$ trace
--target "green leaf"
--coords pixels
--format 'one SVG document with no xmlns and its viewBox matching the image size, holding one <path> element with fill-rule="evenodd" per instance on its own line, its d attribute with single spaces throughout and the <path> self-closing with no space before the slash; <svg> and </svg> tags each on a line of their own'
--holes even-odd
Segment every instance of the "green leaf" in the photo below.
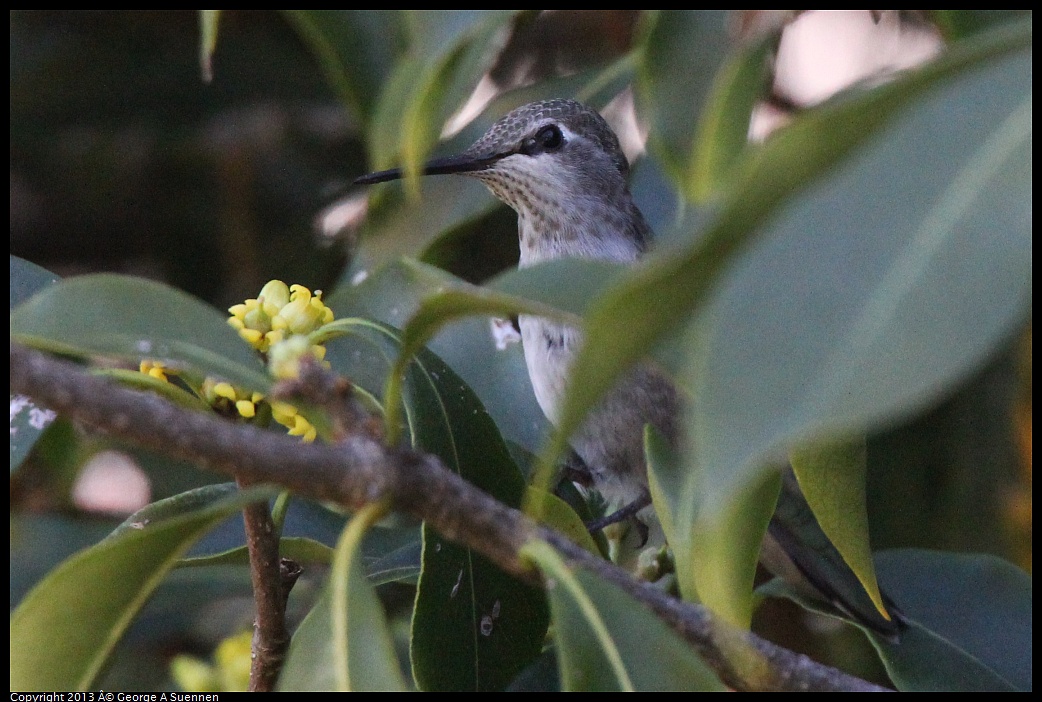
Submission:
<svg viewBox="0 0 1042 702">
<path fill-rule="evenodd" d="M 202 78 L 205 83 L 211 83 L 213 79 L 213 58 L 216 48 L 218 33 L 218 26 L 220 15 L 220 10 L 199 10 L 200 32 L 200 42 L 199 53 L 200 67 Z"/>
<path fill-rule="evenodd" d="M 722 190 L 729 180 L 740 157 L 749 148 L 748 137 L 752 111 L 765 92 L 768 75 L 768 63 L 771 51 L 777 39 L 769 35 L 752 44 L 740 46 L 727 57 L 717 73 L 701 117 L 690 163 L 681 186 L 689 200 L 696 202 L 705 202 Z"/>
<path fill-rule="evenodd" d="M 502 572 L 484 557 L 443 539 L 425 523 L 423 527 L 423 564 L 413 616 L 411 650 L 414 679 L 423 690 L 502 690 L 540 651 L 549 618 L 543 593 Z M 411 367 L 408 383 L 417 406 L 416 441 L 424 450 L 437 454 L 449 469 L 509 506 L 519 506 L 525 483 L 496 428 L 475 397 L 459 378 L 429 352 L 421 352 Z"/>
<path fill-rule="evenodd" d="M 705 126 L 699 127 L 697 116 L 712 96 L 714 79 L 732 43 L 728 28 L 728 11 L 673 10 L 646 14 L 639 43 L 642 49 L 637 71 L 636 94 L 640 109 L 650 122 L 649 147 L 671 177 L 686 193 L 693 190 L 690 154 L 695 154 L 697 129 L 706 130 Z"/>
<path fill-rule="evenodd" d="M 1030 296 L 1030 227 L 1025 226 L 1030 197 L 1030 103 L 1022 103 L 1021 83 L 1031 64 L 1015 55 L 955 81 L 910 109 L 888 134 L 786 211 L 765 241 L 726 284 L 711 312 L 713 321 L 693 336 L 698 355 L 690 370 L 689 385 L 699 401 L 691 423 L 693 445 L 726 485 L 737 485 L 747 468 L 783 443 L 818 434 L 858 430 L 935 401 L 943 390 L 972 371 L 1025 316 Z M 933 167 L 894 169 L 905 155 L 924 148 L 932 155 Z M 956 109 L 969 99 L 982 106 L 976 112 Z M 793 281 L 800 281 L 799 295 L 791 294 Z"/>
<path fill-rule="evenodd" d="M 778 475 L 768 471 L 732 497 L 729 502 L 716 508 L 712 514 L 692 513 L 689 504 L 678 504 L 679 523 L 692 525 L 679 533 L 679 546 L 674 547 L 675 553 L 681 551 L 689 555 L 683 561 L 677 557 L 677 580 L 685 599 L 697 599 L 734 626 L 745 628 L 750 626 L 754 604 L 752 592 L 763 539 L 778 499 Z"/>
<path fill-rule="evenodd" d="M 12 474 L 24 462 L 46 428 L 53 421 L 54 413 L 49 410 L 37 406 L 30 397 L 20 396 L 10 396 L 10 470 Z M 10 259 L 10 305 L 12 310 L 35 293 L 59 281 L 58 276 L 28 261 L 12 255 Z"/>
<path fill-rule="evenodd" d="M 460 245 L 453 240 L 461 233 L 484 227 L 491 213 L 508 209 L 488 193 L 484 185 L 475 179 L 462 177 L 432 177 L 422 179 L 423 198 L 405 197 L 402 186 L 391 184 L 370 188 L 366 217 L 359 234 L 359 244 L 356 256 L 346 276 L 347 280 L 372 272 L 402 256 L 412 256 L 428 262 L 435 262 Z M 528 102 L 554 97 L 575 96 L 590 104 L 605 104 L 625 88 L 632 71 L 632 61 L 624 58 L 604 68 L 546 80 L 501 94 L 481 114 L 438 148 L 441 153 L 459 153 L 467 148 L 491 126 L 495 119 Z M 376 123 L 373 133 L 380 133 L 382 128 L 391 132 L 381 139 L 389 142 L 397 138 L 396 127 L 400 109 L 390 111 L 396 116 L 387 124 Z M 396 165 L 396 156 L 388 156 L 390 165 Z M 407 80 L 416 76 L 409 72 Z M 395 92 L 404 95 L 404 89 Z"/>
<path fill-rule="evenodd" d="M 51 272 L 24 259 L 10 255 L 10 309 L 12 310 L 19 305 L 41 290 L 58 282 L 60 278 Z"/>
<path fill-rule="evenodd" d="M 210 405 L 199 396 L 178 385 L 137 371 L 117 368 L 94 369 L 91 374 L 110 378 L 117 381 L 123 385 L 134 389 L 152 392 L 161 396 L 173 403 L 180 405 L 185 408 L 200 411 L 212 411 Z"/>
<path fill-rule="evenodd" d="M 778 497 L 778 482 L 773 474 L 766 475 L 763 482 L 735 499 L 717 523 L 692 518 L 685 491 L 699 478 L 685 473 L 679 452 L 673 449 L 662 435 L 649 425 L 645 429 L 645 448 L 648 464 L 649 485 L 655 511 L 674 556 L 678 588 L 686 600 L 702 602 L 736 626 L 748 628 L 753 610 L 752 588 L 763 539 Z"/>
<path fill-rule="evenodd" d="M 568 316 L 538 300 L 546 299 L 570 309 L 583 309 L 591 297 L 604 288 L 612 276 L 623 268 L 618 265 L 599 261 L 565 259 L 546 262 L 506 273 L 485 288 L 458 282 L 453 286 L 442 285 L 421 301 L 404 329 L 401 353 L 389 377 L 385 395 L 389 400 L 387 419 L 389 435 L 393 438 L 397 425 L 397 398 L 400 393 L 404 367 L 420 347 L 429 340 L 438 329 L 450 320 L 477 313 L 500 314 L 528 313 L 570 321 Z M 536 486 L 545 489 L 549 482 L 550 471 L 544 465 L 543 472 L 534 481 Z M 532 301 L 516 295 L 505 295 L 495 292 L 496 288 L 519 291 L 537 300 Z"/>
<path fill-rule="evenodd" d="M 990 555 L 978 554 L 955 554 L 908 549 L 880 553 L 876 561 L 881 582 L 910 624 L 899 644 L 892 644 L 870 635 L 892 679 L 901 690 L 1032 690 L 1032 585 L 1030 576 L 1009 563 Z"/>
<path fill-rule="evenodd" d="M 866 444 L 864 437 L 854 439 L 841 439 L 804 445 L 790 451 L 790 462 L 804 497 L 813 511 L 817 522 L 854 573 L 877 609 L 885 618 L 889 618 L 877 585 L 869 538 L 868 517 L 866 506 L 866 487 L 867 467 Z"/>
<path fill-rule="evenodd" d="M 584 315 L 592 302 L 622 276 L 627 269 L 625 265 L 613 262 L 597 260 L 568 258 L 546 261 L 520 269 L 505 272 L 487 283 L 487 287 L 515 297 L 549 306 L 554 309 L 577 315 Z M 524 312 L 525 308 L 517 307 L 515 311 Z"/>
<path fill-rule="evenodd" d="M 522 554 L 536 563 L 547 579 L 562 687 L 568 691 L 721 691 L 725 688 L 708 667 L 678 635 L 640 604 L 618 588 L 583 570 L 572 571 L 552 547 L 541 541 L 525 545 Z"/>
<path fill-rule="evenodd" d="M 421 539 L 417 537 L 416 541 L 408 543 L 377 558 L 369 560 L 366 565 L 367 577 L 374 586 L 391 582 L 410 582 L 414 584 L 418 578 L 421 570 L 422 544 Z"/>
<path fill-rule="evenodd" d="M 601 556 L 601 552 L 585 523 L 578 513 L 565 501 L 553 494 L 537 488 L 529 486 L 526 491 L 526 504 L 534 504 L 539 503 L 538 512 L 543 515 L 544 524 L 569 538 L 575 543 L 596 556 Z"/>
<path fill-rule="evenodd" d="M 54 412 L 46 408 L 38 406 L 31 398 L 23 395 L 11 395 L 10 400 L 10 468 L 12 474 L 21 466 L 48 426 L 52 423 L 56 416 Z"/>
<path fill-rule="evenodd" d="M 687 557 L 684 549 L 679 549 L 681 540 L 676 528 L 676 516 L 679 510 L 674 498 L 682 494 L 684 478 L 680 470 L 680 459 L 679 452 L 673 448 L 665 437 L 653 425 L 647 424 L 644 430 L 644 443 L 648 472 L 649 488 L 656 517 L 660 523 L 667 541 L 672 547 L 675 558 L 681 561 Z M 686 566 L 682 569 L 678 563 L 678 569 L 687 570 Z"/>
<path fill-rule="evenodd" d="M 477 180 L 460 177 L 432 177 L 423 179 L 423 198 L 407 198 L 400 187 L 392 185 L 376 187 L 369 198 L 369 211 L 360 233 L 359 260 L 354 261 L 347 277 L 353 279 L 373 274 L 386 265 L 391 265 L 402 256 L 416 256 L 417 252 L 427 250 L 436 242 L 488 216 L 499 204 Z M 459 138 L 451 142 L 464 148 Z"/>
<path fill-rule="evenodd" d="M 486 319 L 461 319 L 462 315 L 489 314 L 505 315 L 530 310 L 558 316 L 563 312 L 580 315 L 590 301 L 624 268 L 614 264 L 573 259 L 549 262 L 499 276 L 482 289 L 425 264 L 403 258 L 351 287 L 341 287 L 325 300 L 339 316 L 354 315 L 373 318 L 398 327 L 405 327 L 413 349 L 426 342 L 474 389 L 505 437 L 534 452 L 540 447 L 548 425 L 535 400 L 519 343 L 498 350 Z"/>
<path fill-rule="evenodd" d="M 365 555 L 363 559 L 367 579 L 374 586 L 392 582 L 415 582 L 420 570 L 421 543 L 417 534 L 417 540 L 378 556 Z M 309 537 L 281 537 L 279 549 L 280 556 L 304 564 L 332 564 L 334 556 L 334 549 L 321 542 Z M 242 546 L 214 554 L 185 558 L 178 562 L 177 568 L 194 568 L 231 565 L 244 567 L 250 563 L 247 547 Z"/>
<path fill-rule="evenodd" d="M 1031 10 L 930 10 L 929 17 L 947 41 L 954 41 L 967 38 L 1000 24 L 1020 19 L 1030 14 Z"/>
<path fill-rule="evenodd" d="M 146 359 L 165 361 L 174 366 L 185 366 L 258 391 L 265 391 L 271 383 L 257 355 L 226 322 L 227 316 L 174 288 L 147 280 L 109 274 L 96 274 L 67 279 L 40 292 L 13 311 L 11 317 L 11 337 L 24 344 L 52 352 L 80 356 L 101 355 L 131 361 Z"/>
<path fill-rule="evenodd" d="M 716 510 L 760 475 L 770 455 L 787 445 L 816 437 L 863 431 L 928 404 L 983 362 L 1024 318 L 1030 305 L 1030 227 L 1025 227 L 1030 200 L 1030 102 L 1024 112 L 1020 84 L 1031 63 L 1015 55 L 952 81 L 908 110 L 886 135 L 784 213 L 762 246 L 749 255 L 689 338 L 695 354 L 686 378 L 696 402 L 688 423 L 690 472 L 704 465 L 706 480 L 686 493 L 694 506 L 701 499 L 708 510 Z M 926 147 L 932 168 L 893 168 L 910 154 Z M 969 100 L 982 106 L 976 112 L 958 108 Z"/>
<path fill-rule="evenodd" d="M 404 29 L 399 11 L 389 10 L 284 10 L 284 16 L 303 38 L 323 70 L 327 81 L 349 110 L 364 126 L 368 124 L 374 111 L 381 86 L 392 69 L 395 60 L 404 50 Z"/>
<path fill-rule="evenodd" d="M 530 425 L 543 417 L 527 384 L 527 371 L 518 345 L 514 344 L 503 350 L 497 350 L 487 321 L 483 319 L 469 319 L 446 329 L 432 340 L 429 347 L 449 364 L 479 396 L 505 437 L 515 441 L 534 451 L 540 434 Z M 456 285 L 460 280 L 434 267 L 404 258 L 391 263 L 353 285 L 342 285 L 324 299 L 339 318 L 351 316 L 372 319 L 402 329 L 424 298 L 444 286 Z M 524 379 L 525 384 L 511 382 L 511 378 Z M 382 392 L 383 386 L 378 384 L 377 390 Z"/>
<path fill-rule="evenodd" d="M 114 646 L 159 583 L 187 549 L 205 532 L 249 502 L 266 499 L 278 492 L 265 486 L 234 494 L 218 485 L 148 506 L 98 544 L 69 558 L 39 583 L 20 603 L 11 616 L 11 687 L 20 690 L 86 690 L 92 687 Z"/>
<path fill-rule="evenodd" d="M 222 499 L 231 498 L 239 493 L 239 489 L 233 482 L 201 486 L 149 504 L 129 516 L 109 533 L 105 539 L 112 539 L 137 532 L 147 527 L 184 515 L 189 515 Z"/>
<path fill-rule="evenodd" d="M 361 544 L 366 531 L 386 512 L 382 505 L 372 504 L 360 509 L 345 528 L 336 546 L 331 572 L 321 598 L 295 632 L 286 663 L 280 677 L 279 690 L 286 691 L 405 691 L 407 687 L 398 664 L 383 608 L 364 572 L 361 555 Z"/>
</svg>

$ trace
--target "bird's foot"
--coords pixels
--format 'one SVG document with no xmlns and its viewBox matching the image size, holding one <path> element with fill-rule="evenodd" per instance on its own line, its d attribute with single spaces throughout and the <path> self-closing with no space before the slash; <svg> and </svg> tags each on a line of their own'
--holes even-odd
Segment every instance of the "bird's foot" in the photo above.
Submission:
<svg viewBox="0 0 1042 702">
<path fill-rule="evenodd" d="M 643 509 L 651 504 L 650 494 L 645 493 L 633 501 L 614 512 L 605 516 L 586 523 L 587 531 L 594 532 L 602 530 L 608 526 L 618 523 L 635 516 Z M 644 545 L 648 538 L 648 527 L 638 519 L 635 522 L 640 535 L 640 546 Z"/>
</svg>

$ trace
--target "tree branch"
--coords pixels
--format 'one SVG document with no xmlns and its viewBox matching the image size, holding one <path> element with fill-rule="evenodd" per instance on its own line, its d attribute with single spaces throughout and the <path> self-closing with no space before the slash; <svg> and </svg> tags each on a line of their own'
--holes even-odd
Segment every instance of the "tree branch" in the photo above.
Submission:
<svg viewBox="0 0 1042 702">
<path fill-rule="evenodd" d="M 881 691 L 885 690 L 720 622 L 703 607 L 676 600 L 650 584 L 635 581 L 628 573 L 586 552 L 555 531 L 537 525 L 520 512 L 504 505 L 443 467 L 437 458 L 404 448 L 388 447 L 366 432 L 357 432 L 332 445 L 304 444 L 291 437 L 181 409 L 156 396 L 130 390 L 84 372 L 82 368 L 12 343 L 10 357 L 11 393 L 22 393 L 90 428 L 181 458 L 196 462 L 250 484 L 274 483 L 313 499 L 331 501 L 352 509 L 381 499 L 427 522 L 444 536 L 486 556 L 504 570 L 534 583 L 540 578 L 518 558 L 519 549 L 532 537 L 548 541 L 571 562 L 617 585 L 650 608 L 696 648 L 726 684 L 740 690 L 831 691 Z"/>
</svg>

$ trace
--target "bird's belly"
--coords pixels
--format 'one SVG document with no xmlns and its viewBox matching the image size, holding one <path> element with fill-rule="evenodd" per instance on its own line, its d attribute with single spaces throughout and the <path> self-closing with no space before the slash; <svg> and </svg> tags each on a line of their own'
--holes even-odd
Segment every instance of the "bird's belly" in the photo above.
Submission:
<svg viewBox="0 0 1042 702">
<path fill-rule="evenodd" d="M 556 324 L 537 317 L 521 316 L 519 320 L 526 363 L 529 375 L 538 404 L 549 420 L 556 425 L 559 421 L 560 407 L 563 401 L 568 375 L 574 355 L 580 343 L 581 337 L 578 331 L 570 327 Z"/>
</svg>

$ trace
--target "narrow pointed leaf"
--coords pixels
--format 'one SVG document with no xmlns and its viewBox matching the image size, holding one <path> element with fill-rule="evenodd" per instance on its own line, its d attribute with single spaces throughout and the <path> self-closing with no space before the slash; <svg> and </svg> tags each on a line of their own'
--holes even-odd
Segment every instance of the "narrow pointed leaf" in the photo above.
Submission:
<svg viewBox="0 0 1042 702">
<path fill-rule="evenodd" d="M 526 491 L 526 503 L 542 502 L 539 508 L 540 512 L 544 517 L 544 523 L 549 527 L 570 538 L 573 542 L 582 547 L 592 554 L 600 556 L 601 552 L 586 525 L 575 510 L 565 501 L 553 494 L 533 487 L 528 487 Z"/>
<path fill-rule="evenodd" d="M 305 537 L 282 537 L 279 542 L 279 556 L 303 564 L 315 563 L 322 564 L 329 564 L 333 559 L 333 549 L 317 540 Z M 218 553 L 202 556 L 196 556 L 183 559 L 177 564 L 179 568 L 196 567 L 204 567 L 224 565 L 249 565 L 249 555 L 247 547 L 243 546 Z"/>
<path fill-rule="evenodd" d="M 649 146 L 675 182 L 682 185 L 681 190 L 689 191 L 689 154 L 693 154 L 699 122 L 698 116 L 709 100 L 714 80 L 732 42 L 728 29 L 728 11 L 661 10 L 647 16 L 641 39 L 642 53 L 638 66 L 636 92 L 638 104 L 650 122 Z"/>
<path fill-rule="evenodd" d="M 364 271 L 371 273 L 402 256 L 411 256 L 437 265 L 449 251 L 455 255 L 461 244 L 453 240 L 462 232 L 469 232 L 482 225 L 496 210 L 505 211 L 507 207 L 495 199 L 478 180 L 458 176 L 421 178 L 422 197 L 406 197 L 403 186 L 391 184 L 370 187 L 363 191 L 368 193 L 366 217 L 359 231 L 359 246 L 345 279 L 353 280 Z M 533 101 L 570 96 L 592 105 L 605 105 L 631 81 L 633 60 L 627 56 L 607 66 L 567 76 L 546 79 L 534 84 L 507 91 L 495 98 L 482 113 L 436 148 L 441 155 L 454 154 L 465 150 L 489 128 L 495 120 L 513 109 Z M 390 143 L 397 139 L 397 121 L 403 107 L 396 105 L 387 109 L 393 118 L 387 122 L 379 121 L 372 126 L 373 140 Z M 406 88 L 397 89 L 392 85 L 388 90 L 406 100 Z M 401 81 L 416 80 L 416 71 L 407 71 Z M 388 165 L 401 165 L 393 156 Z"/>
<path fill-rule="evenodd" d="M 1016 19 L 1018 15 L 1024 16 L 1032 11 L 1028 10 L 1005 10 L 988 9 L 984 10 L 935 10 L 929 11 L 929 18 L 948 42 L 966 38 L 996 26 Z"/>
<path fill-rule="evenodd" d="M 418 537 L 415 541 L 404 545 L 366 563 L 366 570 L 368 579 L 374 586 L 390 582 L 406 582 L 415 584 L 420 574 L 422 558 L 422 540 Z"/>
<path fill-rule="evenodd" d="M 402 256 L 416 256 L 417 252 L 426 250 L 440 240 L 487 217 L 499 205 L 481 183 L 473 179 L 449 176 L 423 178 L 421 198 L 407 198 L 400 186 L 388 185 L 371 187 L 368 196 L 369 211 L 359 234 L 358 259 L 352 263 L 349 278 L 374 274 L 383 266 L 392 264 Z M 466 147 L 459 138 L 451 143 L 461 149 Z"/>
<path fill-rule="evenodd" d="M 697 137 L 691 155 L 691 161 L 682 184 L 689 199 L 695 202 L 706 202 L 726 185 L 741 155 L 749 148 L 748 138 L 753 107 L 766 93 L 769 55 L 775 41 L 773 37 L 765 37 L 753 44 L 738 47 L 728 55 L 716 76 L 700 121 Z"/>
<path fill-rule="evenodd" d="M 507 37 L 507 24 L 513 15 L 513 11 L 431 11 L 411 10 L 405 16 L 410 44 L 408 54 L 400 61 L 381 96 L 377 112 L 377 130 L 370 142 L 375 167 L 379 169 L 399 165 L 403 167 L 414 191 L 421 166 L 431 148 L 435 144 L 445 122 L 459 108 L 482 76 L 491 66 Z"/>
<path fill-rule="evenodd" d="M 662 526 L 667 542 L 672 546 L 675 556 L 681 561 L 686 558 L 686 550 L 680 547 L 682 540 L 676 529 L 678 509 L 675 498 L 683 493 L 684 478 L 680 471 L 680 458 L 677 452 L 662 434 L 649 424 L 645 428 L 644 441 L 648 470 L 649 488 L 656 515 Z M 679 570 L 686 570 L 686 567 L 677 566 Z"/>
<path fill-rule="evenodd" d="M 505 44 L 509 34 L 509 23 L 516 11 L 506 10 L 475 10 L 453 11 L 411 10 L 407 14 L 414 41 L 413 52 L 423 63 L 419 66 L 421 78 L 402 116 L 401 156 L 408 189 L 410 182 L 415 186 L 422 164 L 441 133 L 444 124 L 463 104 L 481 78 L 492 66 Z"/>
<path fill-rule="evenodd" d="M 718 522 L 699 521 L 685 498 L 692 482 L 697 476 L 686 475 L 679 453 L 670 447 L 663 436 L 648 426 L 645 431 L 645 447 L 648 460 L 649 485 L 655 510 L 674 556 L 678 586 L 685 600 L 702 602 L 736 626 L 749 627 L 753 609 L 752 587 L 764 533 L 773 513 L 778 494 L 778 481 L 768 474 L 762 485 L 739 497 Z"/>
<path fill-rule="evenodd" d="M 803 494 L 814 513 L 817 522 L 854 573 L 878 610 L 885 618 L 889 618 L 877 585 L 873 558 L 869 541 L 868 516 L 866 506 L 867 461 L 865 438 L 816 443 L 799 447 L 790 452 L 790 462 Z"/>
<path fill-rule="evenodd" d="M 423 524 L 423 561 L 413 618 L 411 653 L 416 684 L 423 690 L 501 690 L 539 654 L 549 618 L 543 593 L 502 572 L 480 555 L 450 542 Z M 489 416 L 459 378 L 429 352 L 422 352 L 410 368 L 412 391 L 418 405 L 416 434 L 421 447 L 440 456 L 449 469 L 508 505 L 519 506 L 525 483 Z"/>
<path fill-rule="evenodd" d="M 726 505 L 718 506 L 711 514 L 693 513 L 688 505 L 679 505 L 680 524 L 692 524 L 687 536 L 680 531 L 680 544 L 690 555 L 683 571 L 678 567 L 678 581 L 685 599 L 695 595 L 697 599 L 735 626 L 745 628 L 750 626 L 753 610 L 753 586 L 763 538 L 778 498 L 778 476 L 772 472 L 768 472 L 733 496 Z"/>
<path fill-rule="evenodd" d="M 472 285 L 459 281 L 452 285 L 443 285 L 425 297 L 410 318 L 402 333 L 402 352 L 389 386 L 389 394 L 398 394 L 396 382 L 405 363 L 446 324 L 462 317 L 480 313 L 505 317 L 516 314 L 533 314 L 565 321 L 580 322 L 576 316 L 561 313 L 558 309 L 581 310 L 622 267 L 602 262 L 573 259 L 563 259 L 506 273 L 484 287 Z M 498 290 L 517 291 L 521 294 L 504 294 Z M 540 300 L 549 300 L 551 304 L 545 304 Z"/>
<path fill-rule="evenodd" d="M 200 30 L 200 43 L 199 52 L 200 68 L 203 81 L 209 84 L 213 79 L 213 58 L 216 48 L 218 33 L 218 27 L 220 15 L 220 10 L 199 10 Z"/>
</svg>

